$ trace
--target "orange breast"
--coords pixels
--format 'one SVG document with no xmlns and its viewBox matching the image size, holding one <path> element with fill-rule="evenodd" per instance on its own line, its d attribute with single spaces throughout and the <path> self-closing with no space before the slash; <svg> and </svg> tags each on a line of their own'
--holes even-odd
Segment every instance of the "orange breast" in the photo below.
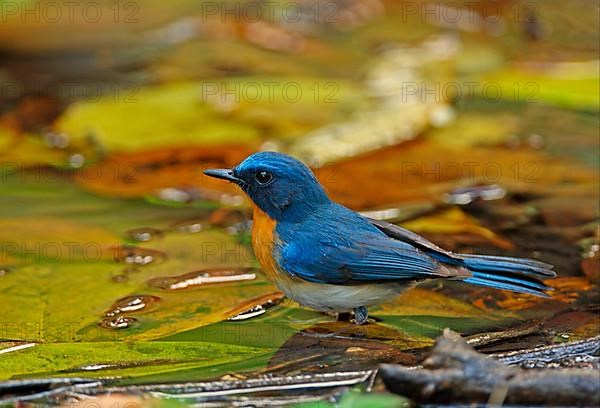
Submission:
<svg viewBox="0 0 600 408">
<path fill-rule="evenodd" d="M 276 221 L 272 219 L 265 213 L 256 206 L 254 206 L 252 236 L 252 242 L 254 251 L 257 258 L 268 277 L 272 280 L 276 280 L 278 273 L 276 262 L 273 258 L 274 234 L 274 230 L 276 226 Z"/>
</svg>

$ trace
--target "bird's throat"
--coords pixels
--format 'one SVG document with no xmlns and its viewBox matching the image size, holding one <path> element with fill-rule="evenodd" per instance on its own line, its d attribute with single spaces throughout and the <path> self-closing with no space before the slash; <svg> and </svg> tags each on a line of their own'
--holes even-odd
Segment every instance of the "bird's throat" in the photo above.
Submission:
<svg viewBox="0 0 600 408">
<path fill-rule="evenodd" d="M 275 281 L 278 273 L 277 270 L 277 264 L 273 256 L 273 249 L 274 245 L 276 221 L 271 218 L 257 206 L 254 205 L 252 235 L 252 242 L 254 251 L 257 258 L 268 278 Z"/>
</svg>

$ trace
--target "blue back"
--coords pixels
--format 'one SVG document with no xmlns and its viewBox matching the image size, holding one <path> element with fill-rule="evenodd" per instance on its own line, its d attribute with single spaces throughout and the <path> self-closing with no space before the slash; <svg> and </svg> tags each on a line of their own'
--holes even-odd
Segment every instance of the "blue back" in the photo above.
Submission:
<svg viewBox="0 0 600 408">
<path fill-rule="evenodd" d="M 281 221 L 277 223 L 276 234 L 278 241 L 274 256 L 281 267 L 290 274 L 309 281 L 336 284 L 355 284 L 369 282 L 383 282 L 418 279 L 426 276 L 435 277 L 438 267 L 436 261 L 410 244 L 390 238 L 374 226 L 364 217 L 336 203 L 328 202 L 300 223 Z"/>
</svg>

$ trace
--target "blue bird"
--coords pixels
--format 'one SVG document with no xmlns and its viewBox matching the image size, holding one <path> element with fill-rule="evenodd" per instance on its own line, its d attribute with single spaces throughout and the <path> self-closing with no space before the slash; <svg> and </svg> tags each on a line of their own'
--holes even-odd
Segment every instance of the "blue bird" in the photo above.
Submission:
<svg viewBox="0 0 600 408">
<path fill-rule="evenodd" d="M 206 175 L 230 181 L 240 186 L 252 201 L 254 209 L 252 233 L 253 249 L 266 274 L 287 296 L 300 304 L 320 311 L 344 313 L 354 311 L 355 323 L 362 324 L 367 321 L 369 307 L 390 299 L 416 283 L 428 279 L 444 279 L 461 280 L 466 283 L 547 297 L 545 291 L 550 290 L 541 280 L 556 276 L 551 265 L 531 259 L 453 253 L 445 250 L 417 234 L 392 224 L 367 218 L 331 200 L 310 169 L 295 158 L 277 152 L 260 152 L 250 156 L 233 169 L 214 169 L 204 171 Z"/>
</svg>

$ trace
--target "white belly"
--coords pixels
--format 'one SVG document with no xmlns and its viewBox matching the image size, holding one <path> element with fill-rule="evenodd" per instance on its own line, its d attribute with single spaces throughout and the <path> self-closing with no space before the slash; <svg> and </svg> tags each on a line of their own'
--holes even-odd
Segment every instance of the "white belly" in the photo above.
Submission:
<svg viewBox="0 0 600 408">
<path fill-rule="evenodd" d="M 404 290 L 413 286 L 413 284 L 400 284 L 396 283 L 382 284 L 351 285 L 347 286 L 316 283 L 286 279 L 277 281 L 277 287 L 291 299 L 302 305 L 316 310 L 330 312 L 348 312 L 355 308 L 360 306 L 369 307 L 392 299 Z"/>
</svg>

